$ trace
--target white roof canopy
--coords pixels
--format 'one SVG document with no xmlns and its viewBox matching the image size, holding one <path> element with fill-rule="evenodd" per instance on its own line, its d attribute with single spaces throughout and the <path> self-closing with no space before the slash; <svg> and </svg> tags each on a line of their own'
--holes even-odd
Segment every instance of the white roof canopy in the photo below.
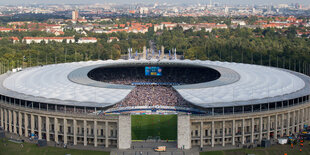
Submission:
<svg viewBox="0 0 310 155">
<path fill-rule="evenodd" d="M 133 65 L 137 64 L 142 65 L 178 64 L 202 66 L 209 67 L 215 69 L 217 66 L 223 68 L 222 74 L 225 72 L 232 77 L 225 77 L 226 80 L 235 80 L 235 81 L 217 85 L 216 80 L 209 83 L 175 86 L 174 88 L 188 101 L 199 106 L 206 107 L 227 103 L 260 99 L 275 97 L 296 92 L 302 89 L 306 86 L 304 80 L 297 75 L 281 69 L 255 65 L 236 63 L 206 61 L 174 60 L 163 60 L 159 62 L 156 60 L 119 60 L 115 61 L 109 60 L 107 61 L 97 61 L 79 62 L 60 64 L 49 65 L 40 67 L 29 68 L 19 72 L 12 74 L 3 81 L 3 86 L 12 91 L 26 95 L 51 99 L 76 101 L 77 102 L 87 102 L 102 103 L 111 105 L 121 101 L 129 94 L 133 87 L 120 87 L 116 88 L 110 87 L 99 87 L 76 83 L 68 79 L 69 74 L 80 68 L 91 66 L 111 65 L 120 64 L 125 67 L 127 63 Z"/>
</svg>

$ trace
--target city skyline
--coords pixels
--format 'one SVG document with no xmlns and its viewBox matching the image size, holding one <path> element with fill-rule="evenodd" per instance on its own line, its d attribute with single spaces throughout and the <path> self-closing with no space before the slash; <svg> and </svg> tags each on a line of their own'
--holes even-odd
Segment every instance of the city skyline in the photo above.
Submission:
<svg viewBox="0 0 310 155">
<path fill-rule="evenodd" d="M 118 0 L 89 0 L 77 0 L 73 1 L 67 0 L 1 0 L 0 5 L 12 5 L 33 4 L 85 4 L 106 3 L 114 3 L 123 4 L 144 3 L 149 3 L 147 4 L 154 3 L 163 3 L 192 4 L 198 3 L 203 4 L 209 4 L 210 2 L 209 0 L 205 1 L 201 0 L 188 1 L 184 0 L 169 0 L 171 1 L 159 0 L 152 1 L 144 0 L 132 0 L 128 1 Z M 223 4 L 234 5 L 239 5 L 237 4 L 244 5 L 251 5 L 255 4 L 256 5 L 263 5 L 261 4 L 270 5 L 285 4 L 298 3 L 304 5 L 310 5 L 310 1 L 306 0 L 261 0 L 257 1 L 251 0 L 246 1 L 240 0 L 232 1 L 234 2 L 227 0 L 213 0 L 212 2 Z"/>
</svg>

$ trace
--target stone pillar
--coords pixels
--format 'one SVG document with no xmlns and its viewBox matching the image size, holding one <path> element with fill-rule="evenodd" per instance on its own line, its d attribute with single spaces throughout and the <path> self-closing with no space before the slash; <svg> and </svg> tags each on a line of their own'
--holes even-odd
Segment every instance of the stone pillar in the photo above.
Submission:
<svg viewBox="0 0 310 155">
<path fill-rule="evenodd" d="M 296 128 L 296 132 L 299 133 L 300 125 L 300 110 L 298 110 L 296 111 L 297 115 L 297 121 L 296 126 L 297 124 Z"/>
<path fill-rule="evenodd" d="M 301 114 L 301 127 L 303 128 L 304 127 L 305 119 L 304 120 L 305 115 L 304 112 L 305 114 L 305 109 L 302 109 Z"/>
<path fill-rule="evenodd" d="M 143 52 L 142 59 L 144 59 L 144 61 L 147 57 L 146 49 L 147 51 L 146 46 L 143 46 Z M 148 55 L 150 54 L 149 52 Z"/>
<path fill-rule="evenodd" d="M 38 115 L 38 139 L 42 139 L 42 119 L 40 115 Z"/>
<path fill-rule="evenodd" d="M 245 127 L 245 119 L 242 119 L 242 144 L 246 143 L 245 142 L 245 129 L 244 131 Z"/>
<path fill-rule="evenodd" d="M 13 112 L 13 129 L 15 134 L 17 134 L 17 115 L 15 111 L 11 111 Z"/>
<path fill-rule="evenodd" d="M 1 127 L 4 128 L 4 116 L 3 112 L 4 114 L 2 107 L 0 110 L 0 117 L 1 121 L 0 119 L 1 123 Z"/>
<path fill-rule="evenodd" d="M 309 124 L 309 108 L 304 109 L 306 110 L 306 118 L 305 116 L 306 119 L 306 123 Z"/>
<path fill-rule="evenodd" d="M 225 121 L 223 121 L 222 124 L 222 145 L 224 148 L 225 144 Z"/>
<path fill-rule="evenodd" d="M 9 118 L 9 123 L 8 124 L 9 128 L 9 132 L 12 133 L 12 111 L 10 110 L 8 110 Z"/>
<path fill-rule="evenodd" d="M 18 116 L 19 126 L 19 135 L 22 136 L 22 123 L 23 125 L 22 120 L 22 116 L 21 112 L 18 112 L 19 118 Z M 25 136 L 26 136 L 26 135 L 25 134 Z"/>
<path fill-rule="evenodd" d="M 129 149 L 131 146 L 131 116 L 129 115 L 119 115 L 118 124 L 118 136 L 117 134 L 118 140 L 118 149 Z M 184 143 L 186 141 L 190 143 L 191 138 L 190 135 L 190 118 L 191 117 L 187 116 L 189 118 L 182 119 L 184 118 L 179 118 L 181 116 L 178 116 L 178 144 L 179 145 L 183 144 L 185 149 L 190 149 L 190 144 L 189 146 Z M 183 129 L 180 130 L 179 122 L 185 124 L 182 124 Z M 180 140 L 180 139 L 181 137 L 184 141 Z M 186 133 L 186 128 L 188 128 L 187 131 Z M 187 134 L 188 132 L 188 136 Z M 180 138 L 179 137 L 180 136 L 181 136 Z M 187 125 L 189 126 L 186 126 Z"/>
<path fill-rule="evenodd" d="M 270 130 L 271 124 L 270 126 L 271 121 L 270 120 L 270 116 L 268 116 L 267 119 L 267 140 L 270 140 Z"/>
<path fill-rule="evenodd" d="M 77 121 L 75 118 L 73 121 L 73 137 L 74 135 L 73 139 L 74 145 L 77 145 Z"/>
<path fill-rule="evenodd" d="M 275 124 L 274 135 L 274 139 L 277 139 L 278 133 L 278 116 L 276 113 L 275 118 Z"/>
<path fill-rule="evenodd" d="M 34 136 L 34 128 L 35 124 L 34 119 L 34 115 L 31 114 L 31 138 L 34 138 L 33 134 Z"/>
<path fill-rule="evenodd" d="M 25 112 L 24 114 L 24 124 L 25 136 L 28 137 L 29 136 L 28 133 L 28 116 Z"/>
<path fill-rule="evenodd" d="M 304 109 L 306 110 L 306 118 L 305 116 L 306 119 L 306 123 L 309 124 L 309 108 Z"/>
<path fill-rule="evenodd" d="M 178 148 L 190 149 L 191 147 L 191 127 L 190 116 L 188 115 L 178 115 L 177 130 L 178 130 L 177 134 L 178 144 Z"/>
<path fill-rule="evenodd" d="M 290 125 L 290 112 L 288 112 L 287 115 L 287 126 L 286 135 L 288 136 L 289 135 Z"/>
<path fill-rule="evenodd" d="M 307 115 L 308 117 L 308 111 L 306 107 L 304 110 L 304 123 L 307 124 L 308 124 L 308 120 Z"/>
<path fill-rule="evenodd" d="M 67 129 L 68 131 L 67 123 L 67 119 L 65 118 L 63 118 L 63 121 L 64 125 L 63 123 L 64 127 L 63 129 L 64 133 L 64 144 L 67 144 L 67 131 L 68 133 Z"/>
<path fill-rule="evenodd" d="M 303 108 L 304 114 L 303 113 L 305 123 L 307 123 L 307 111 L 308 113 L 307 108 Z"/>
<path fill-rule="evenodd" d="M 46 118 L 46 125 L 45 123 L 46 127 L 46 140 L 49 141 L 50 141 L 50 121 L 48 116 L 46 116 L 45 120 Z"/>
<path fill-rule="evenodd" d="M 232 122 L 232 144 L 234 147 L 235 143 L 235 127 L 236 129 L 235 124 L 235 118 Z"/>
<path fill-rule="evenodd" d="M 281 128 L 280 133 L 281 131 L 281 137 L 285 136 L 284 135 L 284 114 L 282 112 L 281 119 Z"/>
<path fill-rule="evenodd" d="M 252 116 L 251 123 L 251 143 L 254 143 L 254 131 L 255 133 L 254 128 L 254 122 L 255 124 L 254 119 Z"/>
<path fill-rule="evenodd" d="M 308 119 L 309 113 L 308 115 L 309 111 L 307 107 L 305 110 L 305 123 L 308 124 L 309 122 L 309 117 Z"/>
<path fill-rule="evenodd" d="M 8 131 L 8 113 L 6 109 L 4 109 L 4 130 L 7 131 Z"/>
<path fill-rule="evenodd" d="M 215 139 L 215 123 L 216 122 L 212 121 L 212 125 L 211 129 L 212 127 L 211 132 L 211 146 L 214 147 Z"/>
<path fill-rule="evenodd" d="M 306 123 L 309 124 L 309 108 L 306 108 Z"/>
<path fill-rule="evenodd" d="M 200 125 L 201 123 L 200 128 L 200 148 L 203 148 L 203 123 L 201 120 Z"/>
<path fill-rule="evenodd" d="M 105 121 L 105 146 L 107 149 L 109 145 L 108 141 L 109 143 L 108 138 L 109 140 L 108 131 L 108 121 Z"/>
<path fill-rule="evenodd" d="M 97 144 L 97 120 L 94 120 L 94 147 L 95 147 L 99 146 Z"/>
<path fill-rule="evenodd" d="M 84 120 L 84 146 L 87 146 L 87 122 L 88 121 Z"/>
<path fill-rule="evenodd" d="M 59 128 L 58 123 L 58 118 L 55 117 L 54 120 L 54 132 L 55 142 L 58 143 L 58 126 Z"/>
<path fill-rule="evenodd" d="M 292 124 L 292 130 L 291 128 L 292 132 L 293 133 L 295 134 L 296 122 L 296 111 L 293 111 Z"/>
<path fill-rule="evenodd" d="M 263 137 L 262 137 L 263 123 L 263 119 L 264 118 L 260 117 L 259 126 L 260 124 L 259 135 L 259 142 L 261 142 L 261 141 Z"/>
</svg>

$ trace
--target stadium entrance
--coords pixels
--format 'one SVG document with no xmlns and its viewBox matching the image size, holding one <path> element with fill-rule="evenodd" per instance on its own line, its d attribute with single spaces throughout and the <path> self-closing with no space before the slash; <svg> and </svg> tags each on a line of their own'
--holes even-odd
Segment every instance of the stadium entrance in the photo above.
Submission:
<svg viewBox="0 0 310 155">
<path fill-rule="evenodd" d="M 157 146 L 158 145 L 164 145 L 168 147 L 176 147 L 177 131 L 177 115 L 132 115 L 131 117 L 132 139 L 134 143 L 133 142 L 133 147 L 150 147 L 152 148 Z"/>
</svg>

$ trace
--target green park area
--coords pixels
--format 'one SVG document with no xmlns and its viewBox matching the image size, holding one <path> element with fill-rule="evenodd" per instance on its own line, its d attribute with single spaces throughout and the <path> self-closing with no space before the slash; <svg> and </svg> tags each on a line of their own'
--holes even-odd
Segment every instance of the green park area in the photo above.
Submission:
<svg viewBox="0 0 310 155">
<path fill-rule="evenodd" d="M 132 140 L 146 140 L 149 136 L 154 137 L 159 136 L 161 140 L 167 140 L 165 139 L 172 140 L 176 140 L 177 138 L 177 115 L 133 115 L 131 116 L 132 126 Z"/>
<path fill-rule="evenodd" d="M 75 155 L 86 155 L 84 154 L 91 155 L 108 155 L 111 153 L 107 152 L 99 151 L 79 150 L 73 149 L 68 149 L 53 147 L 39 147 L 35 145 L 37 144 L 25 143 L 19 144 L 11 142 L 6 139 L 0 139 L 0 155 L 64 155 L 68 154 Z"/>
<path fill-rule="evenodd" d="M 274 145 L 268 148 L 263 148 L 245 149 L 228 150 L 222 151 L 217 151 L 203 152 L 199 154 L 201 155 L 246 155 L 250 154 L 257 155 L 285 155 L 283 154 L 287 153 L 287 155 L 310 155 L 310 148 L 309 141 L 307 141 L 304 143 L 304 147 L 297 145 L 292 148 L 291 147 L 289 144 L 283 145 Z M 300 149 L 302 149 L 302 152 L 300 152 Z"/>
</svg>

